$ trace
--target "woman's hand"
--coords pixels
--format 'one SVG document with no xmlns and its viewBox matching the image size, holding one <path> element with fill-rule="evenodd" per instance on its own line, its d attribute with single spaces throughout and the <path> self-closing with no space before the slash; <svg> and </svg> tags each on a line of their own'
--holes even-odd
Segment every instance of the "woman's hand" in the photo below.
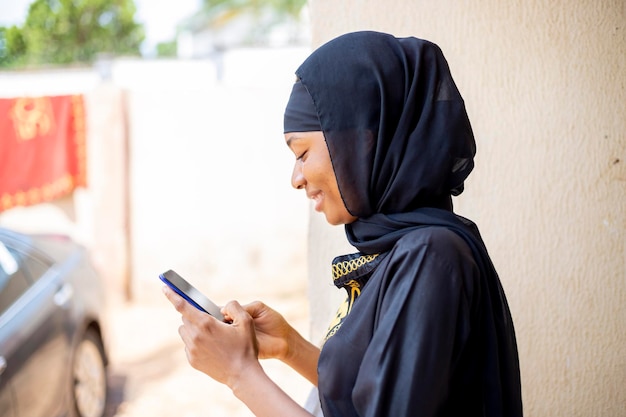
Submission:
<svg viewBox="0 0 626 417">
<path fill-rule="evenodd" d="M 235 301 L 229 302 L 222 310 L 225 317 L 233 323 L 228 324 L 220 321 L 194 307 L 165 285 L 162 290 L 168 299 L 182 316 L 183 325 L 179 329 L 179 333 L 186 347 L 187 358 L 191 366 L 218 381 L 232 388 L 246 371 L 259 366 L 257 341 L 255 333 L 255 324 L 250 314 Z"/>
<path fill-rule="evenodd" d="M 194 307 L 168 287 L 164 286 L 162 291 L 182 316 L 183 324 L 179 329 L 179 333 L 185 344 L 187 357 L 191 366 L 218 381 L 227 385 L 240 400 L 244 402 L 255 415 L 261 417 L 312 417 L 272 381 L 265 373 L 258 360 L 259 353 L 255 331 L 255 324 L 268 333 L 263 333 L 262 338 L 270 351 L 274 351 L 275 341 L 281 338 L 286 322 L 279 314 L 259 303 L 253 303 L 246 307 L 255 314 L 255 318 L 234 300 L 221 309 L 226 320 L 233 321 L 229 324 L 218 320 Z"/>
<path fill-rule="evenodd" d="M 289 355 L 290 349 L 289 342 L 292 337 L 292 333 L 297 332 L 288 323 L 283 316 L 260 301 L 256 301 L 242 306 L 253 319 L 258 345 L 258 358 L 265 359 L 273 358 L 283 360 Z"/>
<path fill-rule="evenodd" d="M 280 314 L 261 302 L 256 301 L 243 307 L 253 319 L 256 332 L 256 339 L 258 343 L 258 354 L 260 359 L 271 358 L 279 359 L 291 367 L 315 385 L 317 385 L 317 363 L 319 356 L 319 349 L 299 334 Z"/>
</svg>

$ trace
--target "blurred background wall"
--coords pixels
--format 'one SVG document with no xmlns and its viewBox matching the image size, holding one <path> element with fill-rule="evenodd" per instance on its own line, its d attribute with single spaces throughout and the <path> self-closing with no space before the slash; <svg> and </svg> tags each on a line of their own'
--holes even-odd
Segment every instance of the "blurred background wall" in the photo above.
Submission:
<svg viewBox="0 0 626 417">
<path fill-rule="evenodd" d="M 126 101 L 132 123 L 129 128 L 130 146 L 130 210 L 133 292 L 137 297 L 153 286 L 155 275 L 171 267 L 187 277 L 207 277 L 201 285 L 210 294 L 223 294 L 221 303 L 233 298 L 260 297 L 264 291 L 304 291 L 306 283 L 306 199 L 290 186 L 292 157 L 282 137 L 282 115 L 294 78 L 293 73 L 298 63 L 308 52 L 308 48 L 242 49 L 225 52 L 220 64 L 222 74 L 218 78 L 217 69 L 208 64 L 177 62 L 147 67 L 141 62 L 126 67 L 118 77 L 120 83 L 133 88 Z M 149 72 L 157 83 L 136 81 Z"/>
<path fill-rule="evenodd" d="M 455 211 L 477 222 L 505 288 L 516 325 L 520 354 L 524 403 L 527 416 L 625 416 L 626 401 L 626 147 L 626 4 L 623 0 L 502 2 L 493 0 L 462 2 L 446 0 L 436 2 L 355 0 L 314 0 L 310 1 L 313 47 L 347 31 L 370 29 L 424 38 L 439 44 L 447 58 L 459 88 L 464 97 L 477 142 L 476 168 L 466 183 L 465 192 L 455 200 Z M 332 287 L 329 263 L 335 255 L 355 251 L 346 244 L 342 228 L 330 228 L 318 213 L 312 213 L 309 243 L 309 291 L 313 317 L 312 340 L 320 340 L 343 294 Z"/>
<path fill-rule="evenodd" d="M 307 208 L 306 198 L 291 187 L 290 180 L 293 157 L 282 138 L 282 115 L 294 78 L 294 70 L 309 52 L 308 47 L 234 48 L 222 54 L 220 59 L 119 59 L 99 62 L 91 69 L 66 69 L 0 73 L 0 95 L 10 97 L 84 93 L 87 119 L 88 186 L 61 200 L 29 207 L 16 207 L 0 214 L 0 225 L 30 232 L 66 232 L 88 246 L 97 267 L 110 285 L 112 296 L 128 300 L 149 302 L 155 298 L 162 301 L 158 273 L 174 268 L 222 303 L 236 297 L 247 301 L 266 292 L 305 292 Z"/>
</svg>

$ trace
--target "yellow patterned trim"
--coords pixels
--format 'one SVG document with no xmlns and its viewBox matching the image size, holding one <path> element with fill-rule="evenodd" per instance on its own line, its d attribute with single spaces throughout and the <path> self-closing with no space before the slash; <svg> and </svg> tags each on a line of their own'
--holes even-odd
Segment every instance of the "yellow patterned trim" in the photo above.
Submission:
<svg viewBox="0 0 626 417">
<path fill-rule="evenodd" d="M 350 287 L 350 309 L 356 298 L 360 295 L 361 289 L 359 283 L 355 280 L 352 280 L 345 284 Z"/>
<path fill-rule="evenodd" d="M 73 113 L 73 117 L 74 139 L 76 147 L 77 167 L 77 172 L 75 178 L 75 186 L 87 186 L 87 171 L 86 167 L 87 159 L 87 144 L 86 119 L 84 97 L 83 95 L 72 95 Z"/>
<path fill-rule="evenodd" d="M 361 287 L 356 280 L 352 280 L 345 284 L 350 288 L 349 294 L 344 301 L 340 306 L 336 314 L 327 331 L 324 341 L 328 340 L 331 337 L 339 330 L 343 321 L 347 316 L 350 312 L 356 300 L 361 292 Z"/>
<path fill-rule="evenodd" d="M 333 280 L 336 280 L 358 269 L 364 265 L 373 261 L 380 254 L 374 254 L 372 255 L 364 255 L 357 258 L 337 263 L 332 265 Z"/>
<path fill-rule="evenodd" d="M 12 195 L 5 193 L 0 197 L 0 211 L 4 211 L 17 206 L 29 206 L 44 202 L 50 201 L 61 196 L 68 194 L 75 188 L 74 178 L 71 175 L 67 174 L 62 177 L 41 187 L 35 187 L 28 190 L 18 192 Z"/>
<path fill-rule="evenodd" d="M 343 302 L 340 305 L 326 332 L 323 342 L 324 343 L 338 331 L 343 321 L 348 314 L 351 308 L 350 296 L 347 296 Z"/>
</svg>

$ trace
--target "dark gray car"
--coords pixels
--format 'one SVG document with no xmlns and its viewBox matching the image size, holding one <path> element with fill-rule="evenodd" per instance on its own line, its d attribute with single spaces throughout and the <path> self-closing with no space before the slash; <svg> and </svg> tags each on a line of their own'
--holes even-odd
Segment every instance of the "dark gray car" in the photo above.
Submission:
<svg viewBox="0 0 626 417">
<path fill-rule="evenodd" d="M 101 417 L 104 413 L 107 393 L 106 356 L 103 341 L 103 324 L 101 320 L 105 301 L 102 283 L 90 263 L 87 251 L 66 237 L 58 235 L 24 235 L 0 228 L 0 417 L 47 417 L 64 416 Z"/>
</svg>

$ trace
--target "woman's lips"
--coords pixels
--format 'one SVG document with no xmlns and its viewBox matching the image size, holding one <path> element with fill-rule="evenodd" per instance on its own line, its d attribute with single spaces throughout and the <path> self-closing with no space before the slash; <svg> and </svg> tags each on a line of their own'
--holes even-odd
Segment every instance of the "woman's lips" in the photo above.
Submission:
<svg viewBox="0 0 626 417">
<path fill-rule="evenodd" d="M 323 193 L 321 192 L 315 192 L 317 193 L 313 193 L 308 196 L 314 203 L 314 209 L 319 212 L 321 211 L 321 206 L 323 199 Z"/>
</svg>

